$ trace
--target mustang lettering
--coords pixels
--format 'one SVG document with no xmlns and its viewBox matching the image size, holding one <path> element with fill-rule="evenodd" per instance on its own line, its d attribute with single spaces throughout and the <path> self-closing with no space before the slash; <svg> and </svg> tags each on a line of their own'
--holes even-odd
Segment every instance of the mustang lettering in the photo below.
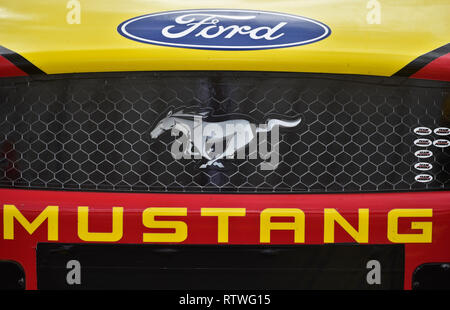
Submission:
<svg viewBox="0 0 450 310">
<path fill-rule="evenodd" d="M 194 217 L 217 217 L 217 243 L 229 243 L 230 218 L 250 216 L 245 208 L 201 208 L 200 212 L 188 214 L 188 209 L 184 207 L 151 207 L 142 210 L 142 224 L 147 229 L 152 229 L 152 232 L 143 232 L 141 241 L 145 243 L 180 243 L 187 240 L 192 223 L 188 225 L 189 221 L 181 220 Z M 432 243 L 432 226 L 433 208 L 425 209 L 391 209 L 386 213 L 387 233 L 387 239 L 393 243 Z M 305 243 L 306 230 L 305 225 L 312 213 L 319 214 L 318 210 L 308 211 L 297 208 L 267 208 L 258 212 L 259 224 L 252 229 L 259 229 L 259 244 L 271 244 L 271 232 L 281 230 L 293 232 L 293 243 Z M 30 220 L 29 216 L 25 217 L 15 205 L 9 204 L 3 204 L 3 211 L 4 224 L 3 233 L 3 240 L 14 240 L 19 235 L 24 236 L 24 230 L 30 236 L 45 222 L 47 222 L 47 241 L 59 241 L 59 206 L 48 206 Z M 369 220 L 370 210 L 366 208 L 357 209 L 357 228 L 350 224 L 345 217 L 334 208 L 325 208 L 321 211 L 324 225 L 322 229 L 324 243 L 335 243 L 335 233 L 337 225 L 359 243 L 369 243 Z M 72 213 L 77 219 L 77 232 L 79 240 L 94 242 L 119 242 L 127 231 L 124 227 L 124 207 L 112 207 L 112 232 L 89 232 L 89 207 L 78 206 L 77 213 Z M 415 229 L 415 232 L 405 233 L 399 231 L 399 222 L 405 218 L 409 218 L 411 227 Z M 414 218 L 425 218 L 429 218 L 428 221 L 415 221 Z M 167 220 L 168 217 L 174 217 L 179 220 Z M 276 219 L 281 217 L 286 219 L 282 221 Z M 18 224 L 25 229 L 20 229 Z M 159 219 L 163 216 L 167 219 Z"/>
</svg>

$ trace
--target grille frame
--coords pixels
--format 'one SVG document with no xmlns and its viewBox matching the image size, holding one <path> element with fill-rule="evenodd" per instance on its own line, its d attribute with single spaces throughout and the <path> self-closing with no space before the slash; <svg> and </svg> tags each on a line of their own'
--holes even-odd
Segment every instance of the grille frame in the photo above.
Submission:
<svg viewBox="0 0 450 310">
<path fill-rule="evenodd" d="M 387 99 L 390 95 L 384 95 L 384 99 L 379 107 L 373 104 L 371 95 L 367 96 L 370 100 L 350 96 L 349 100 L 344 94 L 353 88 L 366 90 L 377 89 L 387 93 L 397 93 L 408 90 L 417 93 L 417 108 L 424 111 L 423 117 L 427 119 L 427 108 L 422 109 L 419 105 L 428 100 L 424 94 L 433 93 L 433 103 L 428 103 L 433 110 L 434 115 L 440 115 L 440 119 L 427 120 L 422 123 L 416 122 L 417 127 L 431 124 L 435 127 L 450 126 L 450 104 L 449 97 L 450 83 L 445 82 L 418 80 L 394 77 L 396 78 L 343 75 L 315 74 L 257 72 L 135 72 L 131 73 L 99 73 L 41 76 L 24 78 L 4 79 L 0 80 L 0 96 L 3 106 L 8 106 L 14 98 L 2 96 L 5 92 L 13 90 L 20 99 L 14 105 L 11 113 L 8 117 L 6 122 L 0 118 L 0 137 L 1 145 L 0 152 L 9 164 L 7 169 L 0 167 L 0 187 L 17 188 L 61 190 L 133 192 L 185 192 L 196 193 L 200 192 L 241 193 L 318 193 L 361 192 L 381 192 L 423 190 L 450 190 L 450 157 L 449 148 L 440 150 L 434 147 L 433 151 L 440 152 L 441 157 L 436 160 L 439 164 L 435 166 L 433 173 L 442 174 L 440 184 L 435 180 L 429 183 L 410 183 L 408 187 L 368 186 L 361 186 L 373 182 L 368 182 L 354 186 L 327 186 L 318 182 L 305 182 L 301 177 L 311 178 L 309 169 L 317 169 L 317 179 L 322 176 L 326 180 L 334 177 L 334 183 L 341 174 L 345 182 L 345 179 L 361 178 L 363 183 L 367 177 L 358 173 L 353 164 L 367 165 L 367 171 L 382 169 L 378 177 L 383 178 L 396 166 L 388 163 L 400 160 L 398 156 L 386 154 L 386 159 L 380 159 L 378 148 L 384 147 L 388 149 L 386 145 L 389 135 L 380 135 L 369 142 L 366 156 L 358 155 L 365 152 L 358 151 L 350 159 L 354 161 L 349 163 L 349 159 L 344 153 L 360 149 L 364 144 L 364 135 L 358 136 L 364 125 L 368 126 L 364 131 L 369 133 L 372 126 L 366 122 L 362 124 L 364 117 L 362 111 L 357 109 L 357 104 L 365 104 L 373 110 L 374 120 L 382 121 L 383 116 L 393 118 L 389 122 L 394 124 L 404 108 L 409 108 L 403 103 L 396 103 L 398 108 L 395 114 L 390 112 Z M 164 111 L 178 99 L 185 106 L 191 106 L 195 103 L 201 105 L 205 103 L 202 98 L 191 97 L 197 99 L 193 101 L 181 99 L 183 95 L 176 94 L 174 98 L 169 97 L 173 90 L 167 81 L 176 81 L 180 83 L 172 83 L 174 88 L 191 84 L 197 81 L 200 90 L 193 94 L 200 95 L 206 91 L 206 106 L 212 106 L 219 115 L 226 115 L 230 113 L 247 113 L 256 120 L 261 120 L 261 114 L 267 117 L 269 112 L 275 113 L 286 110 L 286 104 L 292 96 L 297 98 L 286 112 L 296 112 L 306 120 L 299 127 L 300 133 L 280 130 L 282 141 L 295 141 L 296 135 L 301 138 L 295 144 L 302 143 L 303 150 L 307 148 L 309 152 L 300 155 L 290 150 L 286 152 L 286 146 L 280 145 L 280 156 L 292 157 L 287 164 L 281 163 L 278 169 L 274 170 L 272 177 L 268 178 L 251 167 L 244 166 L 251 161 L 231 163 L 232 167 L 238 166 L 238 172 L 228 171 L 201 171 L 196 174 L 197 180 L 194 186 L 190 186 L 188 180 L 184 184 L 155 186 L 145 185 L 110 183 L 101 184 L 101 180 L 106 178 L 108 172 L 101 172 L 105 175 L 100 177 L 98 170 L 107 171 L 114 169 L 111 173 L 117 178 L 125 177 L 130 172 L 130 179 L 142 179 L 145 174 L 172 165 L 184 171 L 195 171 L 198 167 L 198 162 L 187 162 L 177 165 L 167 161 L 167 153 L 162 156 L 155 153 L 162 149 L 160 144 L 152 154 L 161 161 L 160 165 L 154 164 L 149 156 L 145 161 L 148 165 L 148 169 L 141 175 L 142 170 L 134 168 L 136 162 L 118 168 L 110 162 L 120 162 L 127 153 L 134 158 L 144 156 L 151 146 L 148 137 L 148 133 L 156 119 L 144 121 L 145 116 L 139 117 L 139 111 L 143 115 L 148 111 L 138 106 L 143 104 L 142 99 L 146 100 L 144 92 L 136 99 L 122 100 L 125 98 L 132 98 L 130 93 L 126 95 L 121 94 L 122 98 L 118 99 L 114 97 L 114 89 L 121 80 L 125 80 L 130 87 L 149 87 L 139 85 L 152 80 L 153 85 L 165 85 L 166 88 L 150 87 L 159 98 L 155 101 L 146 102 L 161 107 L 156 109 L 152 115 L 157 115 Z M 232 90 L 227 83 L 231 83 L 239 89 L 240 85 L 253 85 L 246 98 L 256 104 L 262 100 L 268 100 L 273 106 L 280 105 L 279 111 L 271 110 L 257 113 L 260 107 L 252 110 L 248 107 L 240 110 L 240 103 L 244 102 L 238 91 Z M 404 174 L 408 174 L 411 182 L 418 173 L 414 170 L 414 164 L 418 162 L 414 157 L 413 150 L 420 149 L 412 145 L 413 138 L 418 138 L 412 132 L 412 128 L 408 128 L 408 132 L 400 136 L 401 144 L 408 149 L 407 155 L 409 159 L 409 164 L 407 168 L 403 167 Z M 27 100 L 32 100 L 33 96 L 22 90 L 34 85 L 41 86 L 44 91 L 49 83 L 56 86 L 54 92 L 47 98 L 42 94 L 38 95 L 38 102 L 44 100 L 50 102 L 44 110 L 41 105 L 31 104 L 31 109 L 26 110 Z M 115 111 L 120 110 L 120 103 L 133 108 L 123 114 L 130 113 L 129 118 L 140 118 L 137 121 L 123 125 L 130 132 L 121 132 L 115 137 L 106 128 L 114 130 L 121 123 L 120 116 L 108 118 L 108 115 L 113 115 Z M 99 182 L 71 184 L 51 181 L 57 178 L 57 173 L 64 174 L 60 169 L 67 170 L 73 179 L 76 174 L 82 181 L 84 172 L 91 170 L 91 174 L 96 173 L 95 181 L 100 180 Z M 50 182 L 36 182 L 36 177 L 32 181 L 24 182 L 13 175 L 15 170 L 22 178 L 27 175 L 27 170 L 37 170 L 30 167 L 37 162 L 36 167 L 43 167 L 40 172 L 44 178 Z M 318 83 L 322 83 L 335 90 L 330 103 L 323 103 L 328 94 L 323 94 L 321 100 Z M 114 151 L 121 146 L 120 135 L 124 138 L 128 134 L 127 138 L 134 141 L 130 146 L 130 150 L 124 153 Z M 83 99 L 83 94 L 72 93 L 77 90 L 75 83 L 83 85 L 90 85 L 89 91 L 92 93 L 88 99 Z M 24 156 L 20 151 L 26 148 L 26 142 L 41 150 L 38 154 Z M 314 120 L 314 115 L 322 115 L 323 119 L 328 119 L 336 125 L 334 129 L 330 126 L 331 131 L 324 131 L 323 128 L 328 128 L 328 125 L 321 124 L 323 121 Z M 306 89 L 300 93 L 286 91 L 286 87 L 293 89 L 293 85 L 300 85 L 299 81 L 306 82 Z M 64 105 L 64 100 L 80 108 L 74 110 L 72 116 L 65 115 L 68 110 L 59 108 Z M 98 146 L 110 150 L 104 157 L 104 160 L 95 160 L 94 152 L 98 152 Z M 161 180 L 178 178 L 173 173 L 170 177 L 165 171 L 156 176 L 157 184 Z M 345 142 L 344 146 L 348 146 L 348 151 L 340 152 L 340 145 L 336 145 L 336 139 L 348 140 L 349 136 L 351 141 Z M 238 185 L 234 184 L 233 177 L 238 180 L 247 177 L 246 183 L 253 182 L 252 186 L 246 187 L 242 184 Z M 77 133 L 77 141 L 88 141 L 79 148 L 73 143 L 62 141 L 74 138 Z M 33 117 L 28 116 L 35 121 L 27 125 L 23 118 L 29 113 L 43 113 Z M 311 132 L 315 132 L 316 138 L 320 135 L 316 133 L 321 131 L 322 139 L 331 142 L 323 143 L 317 139 L 311 138 Z M 316 160 L 312 162 L 311 154 L 326 161 L 325 172 L 319 172 L 324 170 L 324 165 Z M 279 186 L 280 183 L 296 182 L 292 185 L 299 187 L 295 189 Z M 13 130 L 6 135 L 4 130 L 5 123 L 13 126 Z M 86 159 L 73 164 L 73 157 L 77 154 Z M 5 151 L 5 141 L 12 141 L 12 150 Z M 296 167 L 300 171 L 308 170 L 298 178 L 293 172 Z M 47 124 L 40 124 L 41 120 L 50 119 L 54 116 L 54 121 Z M 19 159 L 12 160 L 10 155 L 15 152 L 19 152 Z M 339 165 L 346 167 L 350 171 L 343 174 Z M 113 109 L 101 103 L 109 102 L 115 105 Z M 169 135 L 169 139 L 164 140 L 166 144 L 173 142 L 174 138 Z M 35 135 L 27 134 L 28 126 L 30 131 L 41 132 Z M 234 109 L 230 109 L 224 104 L 230 101 Z M 392 140 L 399 140 L 395 133 L 391 132 Z M 94 130 L 91 136 L 86 132 L 89 127 Z M 260 90 L 266 90 L 263 99 L 257 99 L 262 96 Z M 281 100 L 276 100 L 277 96 L 276 92 L 281 92 Z M 76 126 L 76 118 L 85 120 Z M 80 131 L 75 129 L 84 125 L 86 129 Z M 63 130 L 74 130 L 70 136 Z M 99 90 L 102 86 L 105 91 L 104 97 Z M 335 117 L 329 112 L 337 108 Z M 58 150 L 58 145 L 62 146 L 65 154 Z M 251 91 L 255 92 L 252 99 L 248 98 Z M 99 131 L 99 125 L 103 123 L 105 128 Z M 268 91 L 266 86 L 270 84 L 275 84 Z M 386 123 L 374 127 L 376 131 Z M 295 102 L 301 102 L 295 111 Z M 50 179 L 44 175 L 49 173 L 53 175 Z M 70 121 L 66 123 L 56 119 L 63 120 L 66 118 Z M 23 157 L 36 159 L 29 162 Z M 344 88 L 347 90 L 340 93 L 339 88 Z M 397 175 L 395 179 L 399 177 L 400 172 L 394 171 Z M 261 186 L 261 177 L 266 184 Z M 373 95 L 373 101 L 377 100 L 377 95 Z M 44 162 L 45 157 L 53 159 Z M 221 178 L 229 181 L 224 184 Z M 285 115 L 294 117 L 294 113 Z M 51 171 L 61 166 L 58 171 Z M 441 92 L 440 98 L 435 94 Z M 345 125 L 347 120 L 351 120 L 349 124 Z M 359 147 L 357 141 L 362 141 Z M 254 176 L 254 181 L 248 181 Z M 383 141 L 378 144 L 374 141 Z M 226 94 L 217 93 L 221 91 Z M 341 110 L 339 104 L 343 105 Z M 340 127 L 344 129 L 335 130 Z M 302 187 L 303 183 L 308 185 Z M 33 173 L 29 172 L 32 178 Z M 276 93 L 271 95 L 271 91 Z M 184 96 L 189 99 L 189 95 Z M 129 146 L 124 146 L 128 150 Z"/>
</svg>

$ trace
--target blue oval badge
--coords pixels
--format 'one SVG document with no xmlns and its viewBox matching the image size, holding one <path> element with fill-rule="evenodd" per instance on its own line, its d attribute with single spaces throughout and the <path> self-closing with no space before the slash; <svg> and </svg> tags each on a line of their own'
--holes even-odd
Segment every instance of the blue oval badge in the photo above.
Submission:
<svg viewBox="0 0 450 310">
<path fill-rule="evenodd" d="M 136 17 L 121 23 L 118 27 L 118 32 L 124 37 L 144 43 L 176 47 L 199 49 L 226 50 L 251 50 L 281 48 L 309 44 L 325 39 L 331 34 L 330 27 L 320 22 L 304 17 L 281 13 L 250 10 L 217 9 L 190 10 L 163 12 Z"/>
</svg>

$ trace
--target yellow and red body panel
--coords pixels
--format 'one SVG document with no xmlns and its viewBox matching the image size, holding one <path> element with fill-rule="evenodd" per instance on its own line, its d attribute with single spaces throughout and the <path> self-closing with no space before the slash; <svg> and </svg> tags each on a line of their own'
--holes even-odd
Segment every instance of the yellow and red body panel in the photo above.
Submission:
<svg viewBox="0 0 450 310">
<path fill-rule="evenodd" d="M 10 2 L 2 4 L 0 28 L 4 29 L 0 35 L 1 46 L 19 54 L 47 74 L 94 72 L 140 71 L 187 71 L 191 70 L 303 72 L 392 76 L 417 58 L 449 43 L 450 22 L 448 17 L 449 5 L 446 0 L 420 1 L 392 1 L 374 4 L 369 1 L 287 1 L 253 1 L 237 0 L 229 2 L 226 6 L 220 1 L 199 1 L 181 4 L 177 1 L 153 2 L 129 1 L 125 3 L 120 1 L 64 2 L 53 0 L 36 5 L 33 1 Z M 179 48 L 140 43 L 121 36 L 117 31 L 118 25 L 128 19 L 145 14 L 176 10 L 200 9 L 229 8 L 280 12 L 303 16 L 320 21 L 329 26 L 332 32 L 326 39 L 312 44 L 276 49 L 245 51 L 226 51 Z M 448 56 L 437 65 L 448 72 L 449 65 Z M 78 9 L 78 20 L 72 21 Z M 372 14 L 379 14 L 379 19 L 373 19 Z"/>
</svg>

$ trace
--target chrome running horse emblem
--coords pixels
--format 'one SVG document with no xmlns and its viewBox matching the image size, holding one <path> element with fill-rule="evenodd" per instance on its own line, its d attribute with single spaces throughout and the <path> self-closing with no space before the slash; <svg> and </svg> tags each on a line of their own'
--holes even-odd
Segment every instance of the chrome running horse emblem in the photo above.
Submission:
<svg viewBox="0 0 450 310">
<path fill-rule="evenodd" d="M 241 154 L 249 144 L 256 146 L 256 139 L 259 133 L 266 134 L 273 131 L 276 127 L 278 135 L 278 127 L 286 127 L 291 128 L 300 124 L 301 118 L 290 120 L 284 120 L 272 118 L 267 120 L 266 124 L 258 126 L 243 118 L 229 119 L 221 121 L 206 121 L 210 115 L 211 110 L 204 110 L 200 112 L 187 112 L 182 110 L 174 113 L 171 111 L 161 120 L 154 127 L 150 133 L 151 139 L 157 139 L 160 135 L 166 131 L 171 130 L 173 136 L 178 136 L 181 132 L 187 145 L 180 153 L 185 158 L 191 158 L 192 154 L 197 159 L 203 158 L 207 160 L 207 163 L 200 166 L 200 168 L 206 168 L 212 166 L 220 168 L 225 168 L 219 160 L 234 158 L 235 153 Z M 172 147 L 172 155 L 176 158 L 182 158 L 176 154 L 175 155 Z"/>
</svg>

